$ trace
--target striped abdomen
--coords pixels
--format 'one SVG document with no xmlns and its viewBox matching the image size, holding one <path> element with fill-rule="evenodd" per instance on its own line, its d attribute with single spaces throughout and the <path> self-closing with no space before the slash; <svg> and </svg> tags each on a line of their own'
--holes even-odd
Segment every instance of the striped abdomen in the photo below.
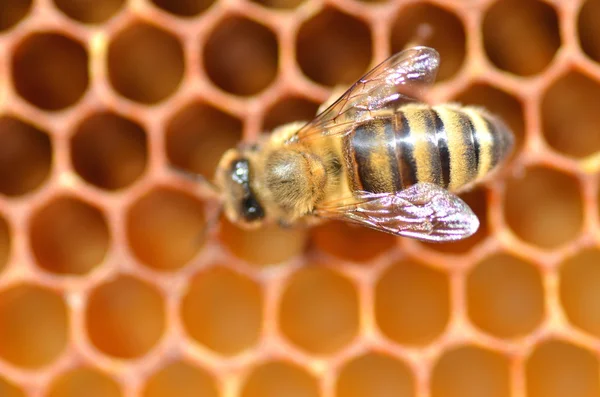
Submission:
<svg viewBox="0 0 600 397">
<path fill-rule="evenodd" d="M 351 184 L 353 189 L 379 193 L 402 190 L 418 182 L 427 182 L 434 183 L 454 192 L 483 178 L 506 158 L 513 146 L 513 136 L 511 131 L 500 121 L 478 108 L 444 105 L 431 107 L 421 104 L 411 104 L 401 108 L 393 115 L 372 119 L 355 126 L 351 132 L 344 137 L 344 153 Z"/>
</svg>

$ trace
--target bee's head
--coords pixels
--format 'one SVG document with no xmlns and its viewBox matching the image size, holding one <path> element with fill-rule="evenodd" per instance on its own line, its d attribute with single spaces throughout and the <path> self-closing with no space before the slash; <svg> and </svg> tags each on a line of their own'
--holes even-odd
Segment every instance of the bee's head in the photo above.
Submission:
<svg viewBox="0 0 600 397">
<path fill-rule="evenodd" d="M 253 187 L 255 182 L 253 173 L 251 156 L 247 150 L 241 149 L 231 149 L 225 153 L 220 161 L 217 171 L 216 178 L 216 182 L 221 192 L 223 198 L 225 214 L 230 221 L 249 228 L 254 228 L 259 226 L 263 223 L 265 216 L 265 212 Z"/>
</svg>

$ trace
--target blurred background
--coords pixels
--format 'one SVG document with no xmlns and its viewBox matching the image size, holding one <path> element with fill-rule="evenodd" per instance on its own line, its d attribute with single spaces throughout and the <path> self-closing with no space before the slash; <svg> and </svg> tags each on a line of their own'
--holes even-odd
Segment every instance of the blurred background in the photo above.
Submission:
<svg viewBox="0 0 600 397">
<path fill-rule="evenodd" d="M 600 0 L 0 0 L 0 396 L 294 397 L 600 397 L 600 191 Z M 482 105 L 503 117 L 517 135 L 517 148 L 507 168 L 491 183 L 463 195 L 483 222 L 476 236 L 455 244 L 426 244 L 331 222 L 310 230 L 269 228 L 247 233 L 223 220 L 206 232 L 214 207 L 204 189 L 173 171 L 171 165 L 211 178 L 221 154 L 240 140 L 253 141 L 263 132 L 290 121 L 310 119 L 334 86 L 353 82 L 369 68 L 412 42 L 436 47 L 443 58 L 438 81 L 427 98 L 433 103 L 449 101 Z M 424 26 L 430 31 L 425 43 L 419 41 L 417 31 Z"/>
</svg>

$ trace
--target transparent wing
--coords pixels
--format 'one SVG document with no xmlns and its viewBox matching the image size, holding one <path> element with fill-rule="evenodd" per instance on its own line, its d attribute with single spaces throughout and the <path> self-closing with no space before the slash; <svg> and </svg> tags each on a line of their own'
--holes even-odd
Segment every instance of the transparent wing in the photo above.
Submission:
<svg viewBox="0 0 600 397">
<path fill-rule="evenodd" d="M 424 90 L 435 81 L 439 65 L 439 54 L 432 48 L 419 46 L 411 48 L 397 53 L 381 63 L 356 82 L 335 102 L 305 126 L 298 131 L 296 138 L 302 140 L 317 134 L 329 135 L 339 133 L 344 130 L 342 127 L 371 118 L 375 112 L 386 110 L 394 111 L 403 103 L 415 101 L 422 96 Z"/>
<path fill-rule="evenodd" d="M 458 197 L 438 186 L 430 183 L 418 183 L 405 190 L 394 193 L 373 193 L 363 192 L 355 198 L 351 204 L 340 205 L 335 203 L 327 203 L 316 210 L 317 215 L 325 218 L 348 221 L 399 236 L 409 237 L 424 241 L 435 242 L 443 242 L 459 240 L 469 237 L 476 232 L 479 226 L 479 220 L 466 203 Z"/>
</svg>

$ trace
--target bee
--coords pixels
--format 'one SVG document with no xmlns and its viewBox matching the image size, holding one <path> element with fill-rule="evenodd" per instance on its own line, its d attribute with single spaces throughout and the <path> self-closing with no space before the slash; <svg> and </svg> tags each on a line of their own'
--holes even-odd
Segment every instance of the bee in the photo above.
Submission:
<svg viewBox="0 0 600 397">
<path fill-rule="evenodd" d="M 291 123 L 275 129 L 271 135 L 254 144 L 241 144 L 223 155 L 216 170 L 215 181 L 227 219 L 245 228 L 255 228 L 271 221 L 282 225 L 315 224 L 325 220 L 342 220 L 399 236 L 434 242 L 454 241 L 471 236 L 479 228 L 479 220 L 466 203 L 456 195 L 489 178 L 511 153 L 514 140 L 511 130 L 498 118 L 481 108 L 451 104 L 430 106 L 418 100 L 435 79 L 440 62 L 438 52 L 429 47 L 413 47 L 395 54 L 371 70 L 331 104 L 324 103 L 315 118 L 307 123 Z"/>
</svg>

